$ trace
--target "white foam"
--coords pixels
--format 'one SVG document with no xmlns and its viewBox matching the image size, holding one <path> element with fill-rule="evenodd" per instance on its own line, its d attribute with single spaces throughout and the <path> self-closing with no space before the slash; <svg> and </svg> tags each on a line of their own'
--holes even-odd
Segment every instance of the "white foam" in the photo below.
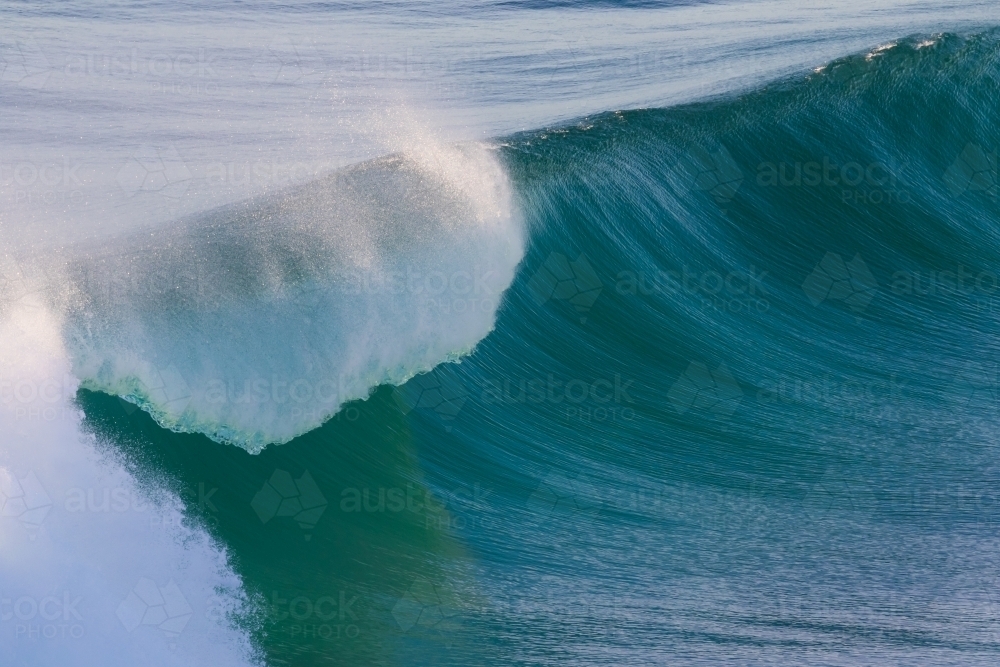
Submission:
<svg viewBox="0 0 1000 667">
<path fill-rule="evenodd" d="M 0 634 L 4 665 L 71 665 L 105 667 L 144 665 L 255 665 L 248 636 L 228 623 L 226 613 L 241 606 L 241 581 L 227 565 L 225 552 L 202 530 L 181 525 L 181 501 L 168 492 L 140 492 L 131 476 L 117 464 L 99 456 L 92 439 L 81 431 L 80 414 L 70 401 L 76 389 L 62 342 L 59 319 L 30 294 L 7 306 L 0 320 L 0 518 Z"/>
<path fill-rule="evenodd" d="M 66 315 L 63 331 L 71 352 L 74 372 L 85 387 L 117 394 L 145 408 L 163 427 L 197 433 L 256 452 L 268 444 L 285 442 L 320 425 L 348 401 L 365 397 L 379 384 L 399 382 L 471 351 L 492 329 L 497 309 L 523 254 L 524 240 L 504 171 L 491 150 L 481 145 L 448 146 L 428 140 L 410 143 L 408 152 L 341 171 L 285 193 L 218 209 L 146 235 L 124 238 L 96 249 L 74 249 L 46 273 L 47 281 L 63 287 L 45 293 Z"/>
</svg>

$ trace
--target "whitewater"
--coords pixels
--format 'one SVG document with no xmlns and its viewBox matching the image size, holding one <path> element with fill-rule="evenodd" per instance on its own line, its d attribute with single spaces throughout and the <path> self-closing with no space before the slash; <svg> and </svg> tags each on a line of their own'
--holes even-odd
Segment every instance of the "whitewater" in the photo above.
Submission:
<svg viewBox="0 0 1000 667">
<path fill-rule="evenodd" d="M 738 578 L 684 580 L 701 567 L 720 573 L 728 550 L 783 571 L 758 531 L 736 539 L 714 523 L 729 490 L 756 486 L 790 461 L 838 460 L 810 470 L 809 486 L 856 487 L 852 442 L 879 446 L 904 436 L 830 418 L 829 387 L 787 390 L 782 368 L 813 367 L 813 377 L 865 377 L 864 388 L 928 417 L 905 435 L 923 452 L 922 428 L 977 405 L 942 406 L 916 355 L 892 356 L 893 342 L 913 345 L 972 317 L 971 310 L 854 301 L 824 320 L 816 306 L 843 300 L 822 290 L 845 274 L 860 291 L 890 284 L 897 271 L 927 272 L 918 261 L 963 233 L 994 242 L 986 202 L 941 203 L 965 172 L 947 171 L 965 145 L 988 146 L 990 124 L 971 112 L 967 126 L 982 132 L 941 157 L 897 153 L 919 115 L 892 129 L 884 98 L 856 108 L 834 85 L 889 80 L 875 61 L 899 57 L 898 73 L 948 65 L 918 60 L 930 49 L 963 49 L 960 35 L 980 35 L 995 24 L 995 6 L 972 2 L 797 3 L 765 1 L 726 3 L 383 3 L 228 4 L 58 5 L 13 2 L 0 7 L 0 407 L 0 630 L 11 665 L 463 664 L 539 664 L 708 660 L 690 646 L 736 635 L 751 648 L 729 657 L 764 665 L 768 656 L 752 648 L 784 642 L 823 664 L 862 664 L 865 652 L 830 655 L 810 632 L 861 624 L 801 599 L 746 590 Z M 890 215 L 852 216 L 820 207 L 800 181 L 783 200 L 760 166 L 777 136 L 802 163 L 833 155 L 839 168 L 870 148 L 868 177 L 850 196 L 868 198 L 891 177 L 927 186 L 912 196 L 953 224 L 948 232 L 915 231 L 904 245 L 879 233 L 906 226 Z M 965 647 L 989 665 L 994 628 L 978 622 L 994 599 L 921 588 L 920 567 L 902 573 L 899 585 L 955 619 L 921 618 L 921 631 L 961 635 L 928 643 L 948 663 Z M 816 552 L 832 553 L 812 585 L 839 602 L 885 586 L 836 560 L 864 561 L 864 543 L 844 537 L 879 511 L 830 519 L 837 530 Z M 771 322 L 712 315 L 685 276 L 696 267 L 732 267 L 728 285 L 758 286 Z M 656 543 L 677 560 L 669 578 L 648 590 L 637 584 L 658 570 L 630 571 L 620 544 L 640 550 Z M 891 664 L 912 658 L 887 594 L 867 608 L 868 620 L 894 639 L 877 647 Z M 788 544 L 800 542 L 778 483 L 748 500 Z M 462 630 L 401 616 L 399 598 L 474 611 Z M 566 487 L 585 501 L 557 528 L 528 515 Z M 687 169 L 703 158 L 744 165 L 740 175 L 691 188 Z M 425 499 L 417 524 L 372 528 L 350 523 L 355 488 L 360 516 L 407 516 L 414 497 Z M 595 601 L 584 571 L 613 563 L 624 592 Z M 373 620 L 364 645 L 332 643 L 316 627 L 347 633 L 365 610 Z M 838 220 L 816 244 L 774 220 L 809 219 Z M 979 274 L 991 265 L 987 241 L 968 241 L 957 254 Z M 979 541 L 957 556 L 971 571 L 993 568 L 989 545 Z M 558 619 L 586 619 L 579 644 L 560 653 Z M 284 471 L 303 505 L 266 514 L 268 488 L 286 499 Z M 673 445 L 648 466 L 622 445 L 656 440 Z M 665 547 L 651 531 L 625 529 L 644 522 L 690 525 Z M 944 552 L 941 535 L 899 531 L 896 543 Z M 455 519 L 486 503 L 475 538 L 454 534 Z M 566 556 L 563 565 L 531 562 L 516 540 Z M 969 361 L 958 344 L 934 364 L 952 376 Z M 985 417 L 949 431 L 950 443 L 993 428 Z M 682 407 L 704 382 L 722 386 L 704 406 Z M 248 535 L 294 515 L 297 522 L 256 544 Z M 853 338 L 886 342 L 877 356 L 840 344 Z M 955 466 L 980 469 L 984 486 L 993 470 L 984 454 Z M 796 119 L 786 134 L 764 132 L 765 119 Z M 616 311 L 610 294 L 654 296 Z M 826 122 L 852 139 L 836 147 L 818 127 Z M 787 438 L 770 450 L 754 435 L 770 428 Z M 312 484 L 329 507 L 306 518 Z M 653 613 L 683 619 L 667 633 L 650 620 Z M 495 515 L 514 516 L 526 528 L 490 527 Z M 607 628 L 610 622 L 643 638 L 634 646 Z M 227 489 L 241 518 L 225 526 Z M 802 413 L 778 415 L 782 401 L 807 404 Z M 970 345 L 985 360 L 995 347 L 989 338 Z M 751 417 L 737 411 L 754 395 L 762 408 Z M 810 358 L 794 341 L 809 337 L 820 351 Z M 699 407 L 713 419 L 676 425 Z M 831 516 L 813 492 L 809 516 Z M 679 223 L 665 231 L 649 222 L 667 215 Z M 600 530 L 585 521 L 627 517 Z M 296 558 L 283 545 L 318 549 Z M 886 312 L 882 329 L 863 317 Z M 597 409 L 618 421 L 593 423 Z M 437 635 L 413 637 L 427 623 Z"/>
</svg>

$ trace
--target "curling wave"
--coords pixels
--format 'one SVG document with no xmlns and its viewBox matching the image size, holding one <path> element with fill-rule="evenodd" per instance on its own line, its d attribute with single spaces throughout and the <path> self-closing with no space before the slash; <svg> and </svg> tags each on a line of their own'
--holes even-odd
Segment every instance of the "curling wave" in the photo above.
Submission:
<svg viewBox="0 0 1000 667">
<path fill-rule="evenodd" d="M 144 408 L 166 429 L 194 432 L 256 452 L 268 444 L 283 443 L 325 422 L 347 401 L 366 397 L 377 384 L 397 383 L 469 352 L 492 328 L 497 307 L 523 253 L 523 236 L 504 173 L 488 146 L 470 145 L 431 149 L 365 163 L 279 195 L 220 208 L 144 236 L 122 239 L 105 251 L 77 252 L 60 272 L 69 287 L 61 292 L 66 337 L 82 387 L 113 393 Z"/>
</svg>

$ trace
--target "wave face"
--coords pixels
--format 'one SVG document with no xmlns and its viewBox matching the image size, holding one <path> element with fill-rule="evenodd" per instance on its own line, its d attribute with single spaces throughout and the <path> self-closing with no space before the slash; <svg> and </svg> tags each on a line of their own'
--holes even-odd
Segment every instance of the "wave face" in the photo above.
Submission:
<svg viewBox="0 0 1000 667">
<path fill-rule="evenodd" d="M 471 145 L 452 148 L 433 147 L 360 165 L 281 194 L 220 208 L 151 234 L 118 240 L 97 250 L 75 254 L 59 274 L 65 293 L 65 335 L 73 351 L 74 371 L 85 388 L 113 393 L 143 408 L 167 429 L 197 433 L 256 452 L 268 444 L 283 443 L 320 425 L 348 401 L 366 397 L 378 384 L 398 383 L 468 352 L 492 329 L 495 311 L 523 253 L 522 228 L 512 209 L 507 179 L 488 148 Z"/>
<path fill-rule="evenodd" d="M 454 373 L 470 395 L 451 431 L 480 462 L 470 474 L 439 448 L 432 457 L 449 487 L 469 478 L 501 491 L 500 510 L 477 515 L 497 531 L 468 530 L 475 551 L 494 564 L 493 599 L 503 600 L 495 624 L 517 617 L 506 638 L 516 660 L 529 661 L 558 645 L 572 664 L 712 664 L 826 664 L 952 662 L 989 664 L 997 655 L 996 507 L 998 191 L 1000 33 L 966 38 L 950 35 L 901 39 L 746 95 L 676 108 L 617 112 L 510 139 L 506 158 L 530 228 L 537 231 L 494 334 Z M 475 429 L 480 422 L 500 425 L 487 436 Z"/>
<path fill-rule="evenodd" d="M 527 235 L 526 253 L 496 315 L 495 328 L 459 363 L 444 363 L 398 387 L 382 387 L 318 429 L 256 456 L 164 430 L 99 393 L 80 392 L 87 426 L 120 449 L 133 464 L 192 483 L 209 478 L 220 490 L 213 533 L 234 551 L 247 591 L 265 596 L 264 629 L 253 635 L 270 664 L 739 664 L 916 664 L 996 664 L 1000 643 L 997 588 L 997 396 L 998 184 L 1000 32 L 965 37 L 952 34 L 902 39 L 747 94 L 672 108 L 612 112 L 503 139 L 499 157 Z M 231 354 L 256 374 L 286 363 L 302 329 L 281 315 L 273 326 L 250 320 L 281 301 L 265 285 L 233 278 L 256 305 L 226 331 L 240 347 L 264 327 L 260 350 Z M 430 221 L 431 236 L 406 235 L 407 253 L 452 257 L 463 250 L 481 262 L 499 247 L 498 275 L 505 278 L 521 254 L 505 223 L 463 245 Z M 265 521 L 260 503 L 288 474 L 329 501 L 319 520 Z M 305 604 L 290 618 L 290 599 L 357 599 L 345 626 L 355 628 L 350 641 L 305 631 Z M 402 379 L 447 351 L 469 346 L 493 324 L 493 313 L 453 341 L 419 358 L 421 363 L 372 363 L 364 382 Z M 389 322 L 384 310 L 415 308 L 406 304 L 367 297 L 357 322 Z M 269 271 L 283 290 L 315 280 L 326 259 L 295 272 Z M 307 258 L 343 249 L 316 231 L 308 251 L 266 256 Z M 330 324 L 352 310 L 335 308 L 329 316 L 309 311 L 336 335 L 350 324 Z M 208 364 L 205 351 L 179 348 L 167 358 Z M 160 340 L 154 314 L 144 335 L 124 340 Z M 179 319 L 190 333 L 210 319 Z M 438 335 L 453 321 L 444 318 L 428 329 Z M 423 341 L 420 327 L 399 341 Z M 444 209 L 435 193 L 431 221 Z"/>
</svg>

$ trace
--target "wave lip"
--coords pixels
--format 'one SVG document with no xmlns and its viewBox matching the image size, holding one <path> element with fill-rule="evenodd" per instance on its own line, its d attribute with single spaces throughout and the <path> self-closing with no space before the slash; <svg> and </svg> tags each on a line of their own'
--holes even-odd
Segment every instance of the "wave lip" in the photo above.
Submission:
<svg viewBox="0 0 1000 667">
<path fill-rule="evenodd" d="M 284 443 L 326 421 L 348 401 L 365 398 L 378 384 L 400 384 L 412 376 L 470 352 L 493 327 L 496 310 L 522 256 L 524 241 L 504 171 L 488 146 L 432 146 L 366 163 L 275 196 L 217 209 L 147 237 L 127 239 L 108 252 L 89 252 L 70 260 L 66 279 L 70 286 L 65 331 L 81 386 L 120 396 L 149 412 L 161 426 L 177 431 L 194 432 L 256 452 L 273 443 Z"/>
</svg>

